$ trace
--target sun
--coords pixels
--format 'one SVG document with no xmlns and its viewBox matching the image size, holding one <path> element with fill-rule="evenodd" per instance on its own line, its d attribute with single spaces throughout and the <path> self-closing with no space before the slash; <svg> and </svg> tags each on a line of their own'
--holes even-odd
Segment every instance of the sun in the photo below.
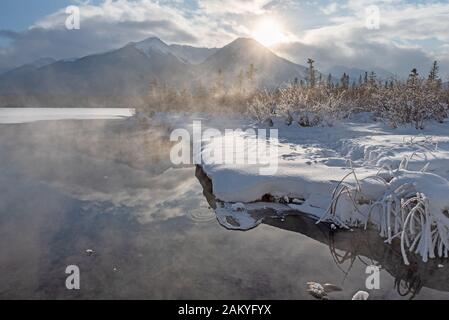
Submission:
<svg viewBox="0 0 449 320">
<path fill-rule="evenodd" d="M 287 38 L 280 25 L 275 19 L 267 18 L 260 21 L 256 26 L 254 31 L 252 35 L 254 39 L 266 46 L 272 46 L 281 42 L 285 42 Z"/>
</svg>

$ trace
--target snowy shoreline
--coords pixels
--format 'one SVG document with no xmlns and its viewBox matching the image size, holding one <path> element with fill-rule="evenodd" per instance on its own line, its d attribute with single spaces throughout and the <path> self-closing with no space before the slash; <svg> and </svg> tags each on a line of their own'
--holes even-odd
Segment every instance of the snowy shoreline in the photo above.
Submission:
<svg viewBox="0 0 449 320">
<path fill-rule="evenodd" d="M 449 244 L 449 200 L 447 196 L 449 192 L 449 129 L 446 123 L 430 123 L 425 130 L 419 131 L 413 128 L 392 129 L 383 123 L 371 121 L 368 115 L 360 115 L 356 118 L 330 127 L 300 127 L 296 125 L 287 126 L 281 120 L 275 121 L 274 127 L 279 129 L 278 151 L 278 171 L 271 175 L 260 175 L 258 164 L 219 164 L 203 163 L 201 167 L 213 185 L 213 195 L 223 203 L 216 208 L 218 220 L 227 228 L 246 230 L 256 227 L 264 217 L 252 217 L 248 212 L 269 209 L 281 217 L 284 212 L 295 210 L 312 216 L 317 220 L 328 222 L 342 228 L 364 227 L 370 223 L 378 228 L 381 236 L 387 242 L 400 241 L 404 263 L 408 264 L 408 256 L 412 252 L 422 255 L 423 262 L 436 257 L 447 257 Z M 203 154 L 208 155 L 216 148 L 223 148 L 223 142 L 217 139 L 203 145 Z M 247 153 L 255 152 L 248 143 Z M 260 201 L 271 196 L 270 202 Z"/>
</svg>

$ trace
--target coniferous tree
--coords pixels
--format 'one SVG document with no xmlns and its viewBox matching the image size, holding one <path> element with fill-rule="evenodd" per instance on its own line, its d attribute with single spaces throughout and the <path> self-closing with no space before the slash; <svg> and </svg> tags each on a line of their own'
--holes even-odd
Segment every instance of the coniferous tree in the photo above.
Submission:
<svg viewBox="0 0 449 320">
<path fill-rule="evenodd" d="M 438 80 L 438 76 L 439 68 L 437 60 L 436 62 L 435 60 L 430 71 L 428 79 L 430 81 L 436 81 Z"/>
<path fill-rule="evenodd" d="M 254 64 L 251 63 L 247 72 L 247 76 L 249 81 L 252 83 L 253 83 L 256 71 L 256 69 L 254 65 Z"/>
<path fill-rule="evenodd" d="M 298 77 L 295 77 L 294 82 L 295 83 L 293 83 L 295 87 L 297 87 L 299 83 Z"/>
<path fill-rule="evenodd" d="M 409 85 L 410 85 L 414 86 L 418 84 L 419 75 L 417 69 L 415 68 L 413 68 L 410 73 L 407 81 Z"/>
<path fill-rule="evenodd" d="M 308 83 L 309 87 L 314 87 L 316 83 L 316 77 L 314 64 L 315 62 L 313 59 L 309 58 L 307 62 L 308 66 L 309 64 L 308 73 Z"/>
<path fill-rule="evenodd" d="M 349 86 L 349 74 L 348 76 L 345 72 L 340 80 L 341 87 L 344 89 L 347 89 Z"/>
<path fill-rule="evenodd" d="M 217 73 L 217 80 L 215 93 L 219 95 L 220 95 L 224 93 L 224 88 L 225 84 L 224 77 L 222 69 L 219 69 Z"/>
<path fill-rule="evenodd" d="M 440 77 L 439 76 L 439 68 L 438 63 L 439 62 L 435 61 L 434 62 L 431 69 L 429 73 L 428 79 L 428 83 L 435 88 L 436 88 L 440 89 L 442 85 L 442 81 Z"/>
<path fill-rule="evenodd" d="M 242 70 L 241 69 L 238 75 L 238 89 L 240 93 L 244 92 L 244 71 Z"/>
<path fill-rule="evenodd" d="M 373 71 L 372 71 L 369 76 L 369 82 L 371 86 L 375 86 L 376 84 L 376 80 L 377 76 L 375 72 Z"/>
</svg>

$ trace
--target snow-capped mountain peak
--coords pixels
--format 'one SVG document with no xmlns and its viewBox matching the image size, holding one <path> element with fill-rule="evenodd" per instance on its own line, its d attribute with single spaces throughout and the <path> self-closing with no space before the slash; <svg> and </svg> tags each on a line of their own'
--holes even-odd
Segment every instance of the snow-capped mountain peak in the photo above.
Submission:
<svg viewBox="0 0 449 320">
<path fill-rule="evenodd" d="M 242 37 L 236 39 L 227 45 L 226 47 L 243 48 L 245 48 L 249 46 L 255 46 L 257 47 L 266 49 L 264 46 L 254 39 L 250 38 Z"/>
<path fill-rule="evenodd" d="M 149 58 L 156 53 L 164 55 L 171 55 L 175 57 L 183 63 L 192 64 L 198 64 L 204 61 L 211 55 L 219 49 L 213 49 L 187 46 L 185 45 L 177 45 L 175 44 L 169 45 L 164 42 L 156 37 L 151 37 L 139 42 L 129 44 L 141 52 L 142 52 Z"/>
<path fill-rule="evenodd" d="M 156 37 L 151 37 L 140 42 L 134 43 L 134 47 L 146 54 L 146 55 L 150 57 L 152 52 L 156 52 L 162 54 L 167 54 L 171 53 L 170 47 L 165 43 L 163 41 Z"/>
</svg>

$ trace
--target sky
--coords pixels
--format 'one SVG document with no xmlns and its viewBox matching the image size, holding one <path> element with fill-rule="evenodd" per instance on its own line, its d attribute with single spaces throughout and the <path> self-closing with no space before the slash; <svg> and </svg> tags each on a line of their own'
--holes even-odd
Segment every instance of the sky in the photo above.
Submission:
<svg viewBox="0 0 449 320">
<path fill-rule="evenodd" d="M 139 41 L 151 36 L 156 36 L 168 43 L 178 43 L 196 46 L 221 47 L 238 37 L 252 37 L 268 46 L 277 54 L 303 65 L 309 57 L 315 60 L 319 68 L 324 69 L 337 65 L 363 69 L 382 68 L 399 75 L 407 75 L 411 69 L 416 67 L 423 75 L 427 73 L 433 61 L 438 59 L 443 79 L 449 76 L 449 1 L 389 0 L 313 0 L 307 1 L 289 0 L 84 0 L 0 0 L 0 70 L 16 66 L 46 57 L 61 59 L 75 58 L 119 48 L 130 42 Z M 80 10 L 80 30 L 70 30 L 66 28 L 67 13 L 65 8 L 70 5 L 76 5 Z"/>
</svg>

